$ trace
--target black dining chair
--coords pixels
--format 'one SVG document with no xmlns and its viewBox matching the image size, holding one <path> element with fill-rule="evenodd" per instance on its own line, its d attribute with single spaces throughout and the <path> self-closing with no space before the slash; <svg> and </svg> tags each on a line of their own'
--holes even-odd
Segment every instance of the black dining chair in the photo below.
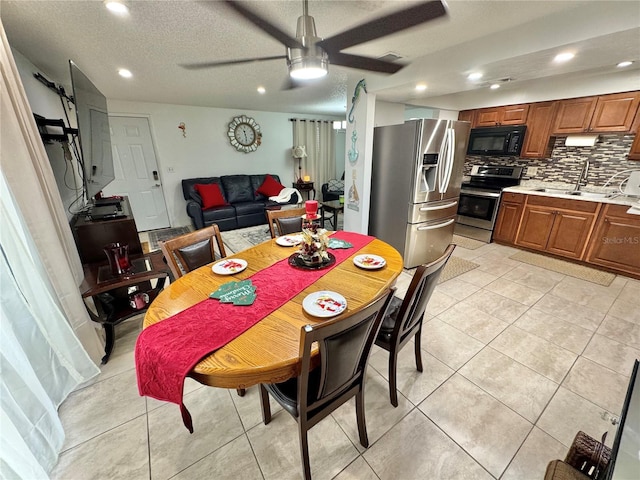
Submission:
<svg viewBox="0 0 640 480">
<path fill-rule="evenodd" d="M 374 343 L 389 352 L 389 378 L 390 400 L 394 407 L 398 407 L 397 388 L 397 368 L 398 352 L 414 337 L 416 367 L 419 372 L 423 371 L 421 352 L 421 336 L 424 313 L 428 302 L 435 288 L 441 273 L 455 248 L 455 245 L 451 244 L 447 248 L 442 256 L 433 262 L 417 267 L 404 299 L 393 298 L 383 320 L 382 325 Z"/>
<path fill-rule="evenodd" d="M 172 272 L 175 280 L 182 275 L 214 261 L 218 259 L 226 257 L 226 253 L 221 235 L 218 227 L 215 223 L 210 226 L 182 235 L 170 239 L 159 243 L 164 256 Z"/>
<path fill-rule="evenodd" d="M 215 223 L 209 226 L 168 240 L 160 243 L 160 247 L 175 279 L 180 277 L 189 272 L 218 259 L 226 257 L 226 252 L 219 228 Z M 246 390 L 242 388 L 236 388 L 237 392 L 240 397 L 245 396 Z M 216 253 L 216 245 L 218 250 Z"/>
<path fill-rule="evenodd" d="M 260 385 L 262 413 L 265 425 L 271 421 L 269 394 L 298 422 L 300 446 L 304 479 L 311 480 L 307 432 L 315 425 L 351 398 L 356 396 L 356 412 L 360 443 L 366 448 L 368 444 L 364 407 L 364 381 L 369 354 L 384 314 L 395 289 L 391 288 L 370 303 L 351 312 L 317 324 L 302 326 L 300 345 L 301 368 L 299 376 L 281 383 Z M 312 346 L 317 341 L 320 357 L 318 366 L 314 368 L 311 354 Z"/>
</svg>

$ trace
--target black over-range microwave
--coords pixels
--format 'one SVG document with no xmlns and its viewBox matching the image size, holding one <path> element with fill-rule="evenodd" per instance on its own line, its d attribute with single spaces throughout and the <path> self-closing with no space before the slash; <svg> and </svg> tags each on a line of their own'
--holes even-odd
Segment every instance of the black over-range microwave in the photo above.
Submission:
<svg viewBox="0 0 640 480">
<path fill-rule="evenodd" d="M 498 156 L 519 156 L 523 145 L 526 129 L 526 125 L 512 126 L 488 127 L 471 129 L 469 138 L 467 154 L 477 155 Z"/>
</svg>

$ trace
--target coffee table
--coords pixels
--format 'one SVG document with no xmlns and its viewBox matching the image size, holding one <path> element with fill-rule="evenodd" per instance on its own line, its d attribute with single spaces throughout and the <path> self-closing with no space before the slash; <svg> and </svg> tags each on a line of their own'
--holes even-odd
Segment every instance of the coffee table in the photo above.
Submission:
<svg viewBox="0 0 640 480">
<path fill-rule="evenodd" d="M 321 215 L 322 219 L 321 222 L 324 229 L 324 222 L 328 219 L 333 228 L 333 230 L 337 230 L 338 213 L 344 212 L 344 203 L 342 203 L 338 200 L 333 200 L 320 203 Z M 324 213 L 325 211 L 330 214 L 332 214 L 332 216 L 328 218 L 325 218 Z"/>
</svg>

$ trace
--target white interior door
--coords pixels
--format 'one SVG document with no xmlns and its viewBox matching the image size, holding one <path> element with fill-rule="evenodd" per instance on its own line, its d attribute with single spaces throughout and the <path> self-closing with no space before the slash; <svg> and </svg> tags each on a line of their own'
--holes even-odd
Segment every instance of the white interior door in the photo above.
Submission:
<svg viewBox="0 0 640 480">
<path fill-rule="evenodd" d="M 144 231 L 170 227 L 158 165 L 153 144 L 148 119 L 143 117 L 109 116 L 113 154 L 115 180 L 104 189 L 105 195 L 124 195 L 128 196 L 132 211 L 138 231 Z"/>
</svg>

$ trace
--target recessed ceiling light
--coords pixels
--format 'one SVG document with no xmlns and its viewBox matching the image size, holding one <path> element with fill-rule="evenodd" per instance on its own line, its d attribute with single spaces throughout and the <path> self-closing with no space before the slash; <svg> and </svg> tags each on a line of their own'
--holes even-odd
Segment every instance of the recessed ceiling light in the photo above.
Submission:
<svg viewBox="0 0 640 480">
<path fill-rule="evenodd" d="M 617 64 L 617 67 L 622 68 L 629 66 L 633 64 L 633 61 L 624 61 Z"/>
<path fill-rule="evenodd" d="M 259 86 L 257 89 L 258 93 L 263 94 L 267 91 L 266 90 L 263 86 Z"/>
<path fill-rule="evenodd" d="M 469 80 L 479 80 L 481 77 L 482 79 L 483 74 L 479 72 L 474 72 L 468 75 L 468 77 Z"/>
<path fill-rule="evenodd" d="M 491 89 L 496 90 L 494 89 L 498 89 L 500 88 L 500 84 L 495 83 L 491 85 L 490 88 Z"/>
<path fill-rule="evenodd" d="M 121 77 L 126 78 L 130 78 L 133 76 L 131 72 L 127 69 L 122 68 L 118 70 L 118 73 Z"/>
<path fill-rule="evenodd" d="M 422 83 L 415 85 L 415 90 L 418 91 L 425 91 L 427 89 L 427 85 L 423 83 Z"/>
<path fill-rule="evenodd" d="M 574 58 L 574 54 L 570 52 L 566 52 L 556 55 L 554 58 L 554 62 L 558 63 L 562 63 L 570 60 Z"/>
<path fill-rule="evenodd" d="M 122 15 L 128 13 L 129 9 L 125 2 L 120 0 L 104 0 L 105 7 L 113 13 Z"/>
</svg>

